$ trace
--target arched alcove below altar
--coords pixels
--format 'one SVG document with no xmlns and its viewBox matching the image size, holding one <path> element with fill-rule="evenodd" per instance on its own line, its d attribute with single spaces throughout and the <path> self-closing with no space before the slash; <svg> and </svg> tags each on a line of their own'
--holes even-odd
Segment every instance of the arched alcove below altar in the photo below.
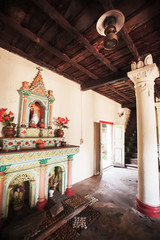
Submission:
<svg viewBox="0 0 160 240">
<path fill-rule="evenodd" d="M 11 181 L 7 190 L 7 200 L 5 214 L 6 217 L 11 217 L 15 214 L 20 210 L 32 208 L 35 206 L 35 197 L 36 183 L 34 175 L 32 173 L 28 172 L 27 173 L 23 172 L 16 175 Z"/>
</svg>

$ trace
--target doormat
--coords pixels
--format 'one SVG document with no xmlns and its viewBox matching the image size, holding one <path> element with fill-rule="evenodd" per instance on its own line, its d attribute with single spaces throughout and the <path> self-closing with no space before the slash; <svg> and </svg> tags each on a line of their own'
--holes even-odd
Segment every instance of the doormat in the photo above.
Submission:
<svg viewBox="0 0 160 240">
<path fill-rule="evenodd" d="M 68 208 L 68 206 L 74 210 L 76 209 L 85 203 L 86 203 L 87 200 L 81 196 L 79 195 L 72 195 L 74 196 L 67 198 L 69 199 L 63 200 L 62 204 L 68 205 L 67 206 Z"/>
<path fill-rule="evenodd" d="M 81 231 L 86 229 L 99 217 L 100 213 L 96 210 L 90 206 L 88 206 L 81 212 L 74 217 L 61 227 L 48 237 L 45 240 L 74 240 L 79 236 Z M 79 207 L 88 201 L 87 199 L 79 195 L 75 195 L 62 201 L 63 206 L 64 205 L 65 209 L 60 213 L 56 216 L 52 218 L 52 217 L 48 210 L 47 213 L 45 220 L 38 226 L 33 228 L 24 238 L 24 240 L 31 240 L 35 238 L 38 234 L 65 217 L 66 216 L 66 212 L 72 212 Z"/>
<path fill-rule="evenodd" d="M 95 222 L 100 215 L 100 212 L 99 212 L 90 206 L 87 207 L 87 208 L 70 220 L 51 235 L 44 240 L 73 240 L 77 239 L 80 235 L 81 231 L 85 230 L 94 222 Z"/>
<path fill-rule="evenodd" d="M 54 232 L 55 233 L 45 239 L 46 240 L 73 240 L 77 239 L 80 235 L 76 230 L 67 223 L 65 224 L 56 231 Z"/>
<path fill-rule="evenodd" d="M 100 215 L 100 212 L 96 210 L 90 206 L 89 206 L 85 209 L 75 217 L 68 221 L 69 225 L 72 226 L 79 234 L 82 230 L 86 229 L 85 230 L 94 222 L 95 222 Z"/>
</svg>

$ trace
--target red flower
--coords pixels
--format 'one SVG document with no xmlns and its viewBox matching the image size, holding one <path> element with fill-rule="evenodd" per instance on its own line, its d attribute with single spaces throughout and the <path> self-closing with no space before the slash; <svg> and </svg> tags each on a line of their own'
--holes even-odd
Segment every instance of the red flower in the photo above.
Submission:
<svg viewBox="0 0 160 240">
<path fill-rule="evenodd" d="M 69 120 L 66 116 L 64 124 L 68 124 Z"/>
<path fill-rule="evenodd" d="M 68 125 L 69 119 L 67 117 L 63 118 L 59 117 L 55 120 L 55 124 L 59 129 L 68 128 L 67 123 Z"/>
<path fill-rule="evenodd" d="M 34 144 L 37 142 L 34 140 L 33 143 Z"/>
<path fill-rule="evenodd" d="M 61 143 L 61 141 L 58 142 Z"/>
<path fill-rule="evenodd" d="M 46 143 L 46 141 L 43 142 Z"/>
<path fill-rule="evenodd" d="M 13 142 L 9 142 L 8 145 L 13 145 Z"/>
<path fill-rule="evenodd" d="M 2 122 L 7 126 L 13 126 L 14 124 L 13 123 L 14 117 L 12 112 L 10 111 L 9 113 L 5 112 L 7 111 L 7 108 L 1 108 L 0 111 L 0 122 Z"/>
<path fill-rule="evenodd" d="M 58 141 L 54 140 L 55 143 Z"/>
<path fill-rule="evenodd" d="M 51 139 L 49 142 L 50 143 L 52 143 Z"/>
<path fill-rule="evenodd" d="M 28 145 L 29 143 L 30 142 L 26 141 L 25 144 Z"/>
<path fill-rule="evenodd" d="M 21 144 L 20 140 L 18 143 L 17 141 L 17 145 L 21 145 Z"/>
<path fill-rule="evenodd" d="M 1 110 L 2 112 L 6 112 L 7 110 L 7 108 L 2 108 Z"/>
<path fill-rule="evenodd" d="M 9 115 L 12 116 L 13 116 L 13 114 L 10 110 Z"/>
<path fill-rule="evenodd" d="M 4 122 L 4 120 L 0 115 L 0 122 Z"/>
<path fill-rule="evenodd" d="M 5 120 L 9 120 L 9 116 L 5 116 L 5 118 L 4 116 Z"/>
</svg>

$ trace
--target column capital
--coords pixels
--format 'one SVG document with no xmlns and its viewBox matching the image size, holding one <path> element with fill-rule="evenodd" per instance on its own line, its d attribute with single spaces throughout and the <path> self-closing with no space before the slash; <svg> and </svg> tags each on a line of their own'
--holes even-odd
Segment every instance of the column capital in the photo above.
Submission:
<svg viewBox="0 0 160 240">
<path fill-rule="evenodd" d="M 23 97 L 27 97 L 31 94 L 30 93 L 28 90 L 24 90 L 24 88 L 22 91 L 22 88 L 19 92 L 21 93 Z"/>
<path fill-rule="evenodd" d="M 141 83 L 146 82 L 144 83 L 150 82 L 154 82 L 155 78 L 159 77 L 159 73 L 158 68 L 156 64 L 151 64 L 149 65 L 148 65 L 144 67 L 136 69 L 127 73 L 127 75 L 135 85 Z"/>
<path fill-rule="evenodd" d="M 147 93 L 148 96 L 151 96 L 151 94 L 154 94 L 154 82 L 155 78 L 159 77 L 159 72 L 157 67 L 156 64 L 151 64 L 144 67 L 134 70 L 127 73 L 128 76 L 131 80 L 134 83 L 136 92 L 138 91 L 140 93 L 144 92 Z"/>
<path fill-rule="evenodd" d="M 0 166 L 0 173 L 3 173 L 6 169 L 7 167 L 11 166 L 11 164 L 9 165 L 4 165 Z"/>
<path fill-rule="evenodd" d="M 53 103 L 55 99 L 50 97 L 49 98 L 49 103 L 52 104 Z"/>
<path fill-rule="evenodd" d="M 47 158 L 39 160 L 41 166 L 42 165 L 47 163 L 47 161 L 51 158 Z"/>
<path fill-rule="evenodd" d="M 68 160 L 73 160 L 73 158 L 74 154 L 69 154 L 71 155 L 67 155 Z"/>
</svg>

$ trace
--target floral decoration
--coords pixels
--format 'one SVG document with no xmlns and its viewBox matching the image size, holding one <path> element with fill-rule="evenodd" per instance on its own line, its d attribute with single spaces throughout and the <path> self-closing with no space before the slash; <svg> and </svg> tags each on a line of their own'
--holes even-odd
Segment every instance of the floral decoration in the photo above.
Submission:
<svg viewBox="0 0 160 240">
<path fill-rule="evenodd" d="M 6 127 L 9 127 L 17 125 L 13 123 L 14 117 L 14 115 L 11 111 L 7 112 L 7 108 L 1 108 L 0 111 L 0 122 L 3 122 Z"/>
<path fill-rule="evenodd" d="M 67 123 L 68 125 L 69 119 L 67 117 L 63 118 L 62 117 L 58 117 L 57 120 L 56 118 L 54 123 L 58 128 L 59 129 L 68 128 Z"/>
<path fill-rule="evenodd" d="M 56 177 L 54 173 L 49 179 L 49 189 L 52 190 L 56 190 L 56 188 L 59 183 L 57 180 L 57 175 Z"/>
</svg>

